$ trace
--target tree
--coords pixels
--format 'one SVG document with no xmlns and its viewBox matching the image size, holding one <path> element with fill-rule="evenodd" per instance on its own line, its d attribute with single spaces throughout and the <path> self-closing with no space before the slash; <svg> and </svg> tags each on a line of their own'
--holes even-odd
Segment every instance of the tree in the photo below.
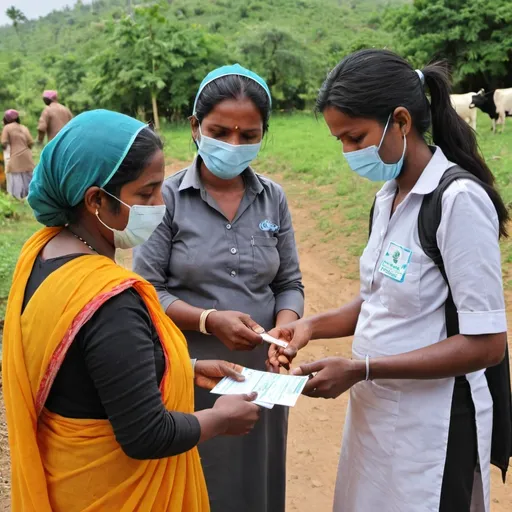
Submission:
<svg viewBox="0 0 512 512">
<path fill-rule="evenodd" d="M 23 12 L 14 6 L 10 6 L 6 11 L 6 15 L 11 21 L 18 37 L 20 41 L 23 52 L 24 50 L 24 44 L 22 39 L 20 35 L 19 28 L 20 24 L 26 22 L 27 19 Z"/>
<path fill-rule="evenodd" d="M 65 100 L 66 105 L 74 112 L 80 112 L 94 107 L 94 103 L 87 89 L 86 82 L 88 67 L 88 61 L 85 62 L 73 54 L 70 53 L 63 56 L 52 57 L 53 62 L 48 62 L 46 67 L 52 70 L 55 78 L 56 86 L 60 94 Z"/>
<path fill-rule="evenodd" d="M 415 0 L 412 4 L 390 12 L 387 25 L 394 28 L 401 44 L 401 52 L 417 66 L 421 66 L 434 59 L 446 59 L 452 67 L 455 81 L 465 90 L 477 90 L 481 87 L 500 87 L 512 85 L 512 3 L 508 0 L 473 0 L 469 2 L 462 0 Z"/>
<path fill-rule="evenodd" d="M 168 68 L 173 65 L 180 65 L 169 51 L 169 45 L 167 41 L 168 24 L 166 18 L 160 13 L 160 6 L 156 4 L 148 7 L 136 8 L 133 16 L 126 17 L 117 23 L 110 24 L 106 50 L 100 57 L 100 65 L 105 74 L 105 79 L 100 81 L 104 92 L 112 99 L 123 90 L 131 101 L 137 101 L 140 92 L 149 94 L 151 102 L 154 122 L 156 130 L 160 127 L 157 98 L 159 93 L 166 85 L 165 79 L 168 74 Z"/>
<path fill-rule="evenodd" d="M 302 45 L 289 33 L 279 28 L 271 27 L 255 31 L 241 46 L 244 64 L 262 75 L 266 80 L 276 102 L 281 108 L 298 107 L 303 107 L 305 100 L 309 99 L 314 92 L 308 79 L 314 75 L 311 71 L 311 64 L 320 60 L 314 58 L 312 52 Z"/>
<path fill-rule="evenodd" d="M 159 117 L 160 104 L 165 105 L 164 111 L 167 116 L 172 116 L 176 112 L 182 113 L 188 108 L 193 100 L 195 90 L 203 77 L 212 67 L 225 61 L 222 42 L 217 36 L 206 34 L 201 27 L 193 26 L 164 17 L 161 13 L 159 4 L 147 7 L 136 8 L 133 17 L 127 17 L 118 22 L 109 23 L 107 30 L 106 48 L 88 63 L 91 68 L 87 81 L 90 87 L 90 95 L 100 105 L 108 105 L 113 109 L 133 114 L 145 111 L 149 102 L 155 126 L 159 130 Z"/>
</svg>

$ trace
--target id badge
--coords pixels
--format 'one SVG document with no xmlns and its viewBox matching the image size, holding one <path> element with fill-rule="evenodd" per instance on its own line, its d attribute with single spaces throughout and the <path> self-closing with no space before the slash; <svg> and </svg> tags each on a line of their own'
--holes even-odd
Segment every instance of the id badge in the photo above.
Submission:
<svg viewBox="0 0 512 512">
<path fill-rule="evenodd" d="M 411 250 L 403 246 L 393 242 L 390 242 L 379 268 L 379 272 L 397 282 L 404 282 L 408 266 L 411 260 L 412 254 Z"/>
</svg>

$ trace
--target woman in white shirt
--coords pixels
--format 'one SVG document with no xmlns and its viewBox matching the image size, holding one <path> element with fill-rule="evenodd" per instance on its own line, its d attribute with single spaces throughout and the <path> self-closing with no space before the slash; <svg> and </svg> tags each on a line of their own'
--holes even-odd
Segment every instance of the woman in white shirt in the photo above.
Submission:
<svg viewBox="0 0 512 512">
<path fill-rule="evenodd" d="M 292 343 L 283 353 L 291 359 L 311 339 L 353 336 L 353 359 L 335 357 L 300 366 L 294 373 L 313 374 L 304 392 L 313 397 L 333 398 L 350 389 L 350 397 L 333 509 L 342 512 L 455 512 L 490 511 L 489 474 L 492 448 L 501 451 L 501 467 L 505 473 L 510 453 L 510 387 L 506 349 L 506 321 L 501 272 L 499 238 L 506 235 L 507 210 L 493 186 L 493 175 L 478 152 L 475 134 L 453 109 L 449 99 L 450 85 L 445 67 L 437 63 L 415 71 L 404 59 L 386 50 L 364 50 L 346 57 L 328 76 L 320 92 L 317 104 L 334 136 L 341 141 L 345 158 L 353 171 L 373 181 L 387 181 L 377 195 L 372 215 L 371 234 L 360 264 L 361 294 L 346 306 L 274 329 L 271 333 Z M 471 173 L 449 184 L 441 198 L 442 217 L 432 243 L 443 259 L 445 276 L 425 252 L 418 230 L 418 217 L 424 198 L 436 190 L 445 172 L 455 166 Z M 493 384 L 484 369 L 497 365 Z M 281 350 L 273 345 L 270 358 L 274 365 Z M 451 297 L 455 326 L 447 321 Z M 424 136 L 430 128 L 434 145 L 429 147 Z M 493 416 L 500 433 L 493 432 Z"/>
</svg>

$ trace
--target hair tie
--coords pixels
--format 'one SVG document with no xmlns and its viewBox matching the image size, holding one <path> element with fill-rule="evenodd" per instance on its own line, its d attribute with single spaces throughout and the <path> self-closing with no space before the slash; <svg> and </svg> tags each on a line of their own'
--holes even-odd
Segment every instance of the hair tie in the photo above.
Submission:
<svg viewBox="0 0 512 512">
<path fill-rule="evenodd" d="M 418 69 L 415 70 L 419 78 L 422 85 L 424 85 L 425 81 L 425 79 L 424 75 L 422 71 Z"/>
</svg>

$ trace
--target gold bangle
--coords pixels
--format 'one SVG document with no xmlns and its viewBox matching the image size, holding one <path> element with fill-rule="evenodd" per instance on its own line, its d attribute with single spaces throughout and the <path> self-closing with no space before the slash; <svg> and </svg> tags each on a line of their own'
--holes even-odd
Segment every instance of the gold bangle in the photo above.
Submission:
<svg viewBox="0 0 512 512">
<path fill-rule="evenodd" d="M 206 322 L 208 317 L 210 313 L 218 311 L 215 309 L 210 309 L 208 310 L 204 310 L 201 314 L 199 324 L 199 329 L 201 333 L 207 335 L 212 334 L 208 332 L 206 328 Z"/>
</svg>

